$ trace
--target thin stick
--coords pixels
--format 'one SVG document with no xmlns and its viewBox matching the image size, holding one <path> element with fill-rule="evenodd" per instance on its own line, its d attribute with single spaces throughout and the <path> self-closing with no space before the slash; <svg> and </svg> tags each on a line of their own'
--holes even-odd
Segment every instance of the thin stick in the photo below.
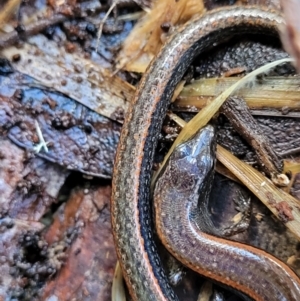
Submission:
<svg viewBox="0 0 300 301">
<path fill-rule="evenodd" d="M 109 9 L 102 20 L 101 21 L 99 25 L 98 33 L 97 35 L 96 52 L 98 51 L 98 47 L 99 47 L 100 40 L 102 33 L 104 24 L 106 21 L 112 10 L 116 7 L 117 3 L 117 1 L 114 1 Z"/>
<path fill-rule="evenodd" d="M 286 58 L 269 63 L 259 68 L 248 74 L 223 92 L 217 97 L 216 97 L 212 103 L 205 107 L 189 121 L 179 134 L 164 159 L 157 172 L 153 175 L 151 183 L 152 190 L 158 176 L 168 159 L 171 154 L 177 145 L 186 141 L 190 138 L 201 128 L 206 125 L 209 121 L 219 109 L 228 97 L 235 91 L 250 81 L 258 75 L 262 73 L 266 72 L 280 64 L 290 62 L 294 59 Z"/>
</svg>

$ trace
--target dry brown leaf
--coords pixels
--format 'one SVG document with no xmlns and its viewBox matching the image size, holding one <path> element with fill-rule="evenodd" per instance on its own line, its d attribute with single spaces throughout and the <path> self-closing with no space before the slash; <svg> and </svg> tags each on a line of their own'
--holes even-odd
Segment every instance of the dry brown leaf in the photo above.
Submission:
<svg viewBox="0 0 300 301">
<path fill-rule="evenodd" d="M 54 221 L 45 235 L 46 239 L 50 245 L 55 241 L 63 239 L 64 234 L 71 229 L 77 229 L 78 234 L 70 246 L 66 251 L 65 262 L 61 269 L 54 278 L 46 283 L 43 295 L 40 300 L 56 300 L 65 301 L 69 300 L 102 301 L 106 301 L 111 299 L 111 287 L 116 259 L 111 231 L 110 219 L 109 202 L 111 191 L 110 186 L 106 185 L 98 188 L 82 189 L 75 189 L 65 206 L 63 205 L 56 216 Z"/>
<path fill-rule="evenodd" d="M 142 19 L 138 22 L 124 43 L 123 48 L 117 59 L 117 69 L 123 68 L 128 71 L 139 72 L 144 72 L 146 69 L 149 63 L 159 50 L 163 44 L 167 34 L 173 31 L 174 26 L 182 24 L 186 22 L 195 15 L 199 15 L 203 13 L 204 9 L 204 5 L 202 1 L 196 0 L 183 0 L 179 1 L 169 0 L 160 1 L 156 1 L 151 11 Z"/>
<path fill-rule="evenodd" d="M 0 16 L 0 23 L 1 27 L 5 24 L 18 9 L 20 4 L 21 0 L 11 0 L 6 3 L 6 5 L 1 9 Z"/>
</svg>

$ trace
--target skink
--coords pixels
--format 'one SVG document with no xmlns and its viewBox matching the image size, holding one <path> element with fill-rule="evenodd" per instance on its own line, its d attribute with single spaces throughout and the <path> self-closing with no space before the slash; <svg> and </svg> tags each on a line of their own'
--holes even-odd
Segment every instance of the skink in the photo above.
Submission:
<svg viewBox="0 0 300 301">
<path fill-rule="evenodd" d="M 177 147 L 170 157 L 158 181 L 154 192 L 155 222 L 158 235 L 164 245 L 170 253 L 185 265 L 204 276 L 245 294 L 255 300 L 274 301 L 300 300 L 300 283 L 297 275 L 287 266 L 271 255 L 261 250 L 238 243 L 206 234 L 219 232 L 212 223 L 207 208 L 212 182 L 215 157 L 215 135 L 213 126 L 206 126 L 192 139 Z"/>
<path fill-rule="evenodd" d="M 150 182 L 152 163 L 160 129 L 169 103 L 176 86 L 195 57 L 228 39 L 237 35 L 257 33 L 277 37 L 280 25 L 284 22 L 280 14 L 252 7 L 229 7 L 216 11 L 212 11 L 182 27 L 168 42 L 150 65 L 143 77 L 125 119 L 116 155 L 113 177 L 111 209 L 112 225 L 117 253 L 130 293 L 134 301 L 173 301 L 178 299 L 168 282 L 160 262 L 153 236 L 152 211 L 150 201 Z M 251 259 L 253 266 L 245 265 L 243 273 L 237 268 L 238 280 L 224 277 L 226 284 L 251 296 L 257 301 L 266 300 L 253 290 L 261 285 L 256 278 L 252 278 L 246 273 L 246 269 L 255 274 L 264 269 L 264 261 L 271 258 L 269 254 L 242 244 L 237 244 L 242 255 L 241 259 Z M 201 249 L 204 253 L 201 257 L 211 256 L 208 241 L 219 246 L 218 253 L 219 262 L 226 258 L 226 262 L 231 261 L 235 263 L 236 253 L 230 251 L 237 248 L 236 243 L 205 234 L 205 243 Z M 290 274 L 291 282 L 285 284 L 279 283 L 286 291 L 295 289 L 298 296 L 285 299 L 279 299 L 274 295 L 272 300 L 276 301 L 289 300 L 300 300 L 299 290 L 300 286 L 299 279 L 286 265 L 276 261 L 277 266 L 286 273 Z M 225 268 L 220 264 L 208 274 L 201 269 L 200 273 L 218 281 L 223 282 L 219 274 Z M 247 288 L 239 283 L 240 277 L 246 277 L 245 281 L 251 282 L 251 288 Z M 273 283 L 271 277 L 268 283 Z M 295 287 L 289 287 L 292 282 Z M 274 285 L 280 285 L 275 281 Z M 268 285 L 265 290 L 269 289 Z"/>
</svg>

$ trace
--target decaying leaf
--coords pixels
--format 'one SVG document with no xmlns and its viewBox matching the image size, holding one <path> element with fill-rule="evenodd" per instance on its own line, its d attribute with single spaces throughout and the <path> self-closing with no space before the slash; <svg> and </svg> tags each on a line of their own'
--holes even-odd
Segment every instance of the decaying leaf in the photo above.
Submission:
<svg viewBox="0 0 300 301">
<path fill-rule="evenodd" d="M 34 82 L 24 75 L 15 73 L 9 78 L 2 77 L 0 85 L 0 123 L 0 132 L 8 137 L 15 143 L 22 148 L 36 152 L 36 146 L 40 144 L 40 138 L 37 131 L 36 122 L 38 123 L 39 129 L 44 139 L 48 144 L 48 152 L 41 148 L 37 155 L 71 170 L 77 170 L 92 175 L 107 178 L 111 177 L 113 161 L 116 146 L 119 139 L 120 125 L 90 110 L 84 106 L 58 93 L 36 87 L 26 88 L 25 82 L 34 86 Z"/>
<path fill-rule="evenodd" d="M 6 138 L 1 138 L 0 141 L 0 197 L 1 211 L 10 217 L 26 221 L 39 221 L 43 215 L 47 212 L 52 204 L 57 202 L 57 198 L 60 190 L 69 172 L 58 166 L 48 162 L 43 159 L 33 156 L 28 153 L 14 144 Z"/>
<path fill-rule="evenodd" d="M 1 8 L 0 17 L 0 25 L 1 27 L 6 24 L 6 23 L 14 13 L 18 10 L 21 0 L 10 0 Z"/>
<path fill-rule="evenodd" d="M 109 202 L 111 190 L 109 185 L 105 185 L 97 188 L 75 189 L 72 194 L 67 204 L 59 209 L 56 215 L 54 222 L 45 234 L 46 240 L 50 243 L 58 239 L 62 239 L 63 233 L 71 229 L 77 228 L 77 235 L 71 246 L 66 251 L 64 263 L 57 275 L 53 280 L 47 282 L 41 300 L 55 300 L 66 301 L 75 299 L 89 301 L 106 301 L 110 300 L 111 290 L 111 286 L 116 258 L 111 232 Z"/>
<path fill-rule="evenodd" d="M 40 222 L 24 221 L 16 219 L 12 219 L 7 217 L 3 218 L 1 214 L 0 225 L 1 232 L 0 239 L 0 259 L 1 263 L 0 290 L 0 300 L 13 300 L 11 299 L 19 300 L 23 293 L 22 287 L 28 284 L 28 280 L 21 277 L 19 273 L 19 269 L 29 268 L 29 265 L 19 260 L 24 254 L 24 250 L 21 245 L 20 241 L 23 234 L 29 231 L 34 232 L 34 231 L 38 232 L 42 230 L 44 226 Z"/>
<path fill-rule="evenodd" d="M 144 72 L 149 63 L 157 53 L 165 41 L 168 35 L 176 29 L 174 27 L 184 23 L 194 16 L 202 14 L 204 10 L 204 5 L 202 0 L 184 0 L 178 1 L 170 0 L 160 1 L 155 2 L 150 12 L 140 21 L 136 25 L 124 43 L 123 48 L 117 59 L 117 70 L 122 68 L 128 71 L 140 72 Z"/>
<path fill-rule="evenodd" d="M 1 51 L 0 54 L 6 58 L 12 60 L 12 64 L 15 69 L 20 72 L 30 76 L 35 79 L 37 84 L 67 95 L 85 106 L 96 112 L 113 120 L 122 121 L 118 112 L 124 112 L 129 104 L 125 101 L 130 99 L 135 89 L 131 85 L 112 73 L 110 70 L 100 66 L 91 60 L 86 58 L 78 51 L 75 53 L 68 53 L 65 47 L 61 47 L 54 42 L 41 35 L 33 36 L 21 49 L 14 47 L 10 47 Z M 106 67 L 110 66 L 106 63 Z"/>
</svg>

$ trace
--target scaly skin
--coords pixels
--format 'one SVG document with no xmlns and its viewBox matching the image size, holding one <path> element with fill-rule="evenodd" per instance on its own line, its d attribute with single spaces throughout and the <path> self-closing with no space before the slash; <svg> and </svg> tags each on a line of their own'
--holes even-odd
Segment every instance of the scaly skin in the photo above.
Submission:
<svg viewBox="0 0 300 301">
<path fill-rule="evenodd" d="M 210 219 L 207 208 L 214 169 L 215 153 L 214 128 L 208 125 L 196 134 L 194 138 L 175 148 L 166 165 L 158 181 L 154 192 L 155 222 L 158 235 L 169 252 L 178 260 L 193 270 L 226 286 L 243 293 L 255 300 L 266 301 L 292 301 L 300 300 L 300 284 L 298 276 L 286 265 L 273 256 L 259 249 L 246 245 L 216 237 L 204 232 L 214 233 L 214 227 Z"/>
<path fill-rule="evenodd" d="M 284 22 L 279 14 L 252 7 L 232 7 L 210 12 L 184 26 L 172 37 L 150 65 L 143 77 L 125 119 L 117 151 L 113 177 L 113 189 L 111 206 L 112 224 L 116 248 L 121 267 L 132 298 L 136 301 L 174 301 L 178 299 L 169 284 L 161 265 L 153 238 L 152 221 L 152 214 L 150 202 L 150 181 L 153 158 L 158 138 L 167 107 L 176 86 L 195 57 L 227 39 L 239 34 L 258 33 L 278 37 L 279 26 Z M 223 261 L 222 246 L 230 251 L 231 241 L 220 240 L 219 262 Z M 254 260 L 255 266 L 247 268 L 254 272 L 258 269 L 263 269 L 260 250 L 257 251 L 258 260 Z M 231 260 L 235 261 L 235 255 L 227 251 L 223 256 L 231 256 Z M 222 267 L 220 266 L 210 278 L 220 279 L 216 275 Z M 238 284 L 231 281 L 230 286 L 240 289 Z M 207 252 L 202 256 L 209 256 L 209 249 L 202 248 Z M 212 236 L 204 236 L 209 240 L 217 240 Z M 244 245 L 240 246 L 246 250 L 250 247 Z M 255 283 L 256 287 L 260 287 L 260 283 Z M 239 277 L 246 277 L 242 273 Z M 296 283 L 299 287 L 299 279 Z"/>
</svg>

